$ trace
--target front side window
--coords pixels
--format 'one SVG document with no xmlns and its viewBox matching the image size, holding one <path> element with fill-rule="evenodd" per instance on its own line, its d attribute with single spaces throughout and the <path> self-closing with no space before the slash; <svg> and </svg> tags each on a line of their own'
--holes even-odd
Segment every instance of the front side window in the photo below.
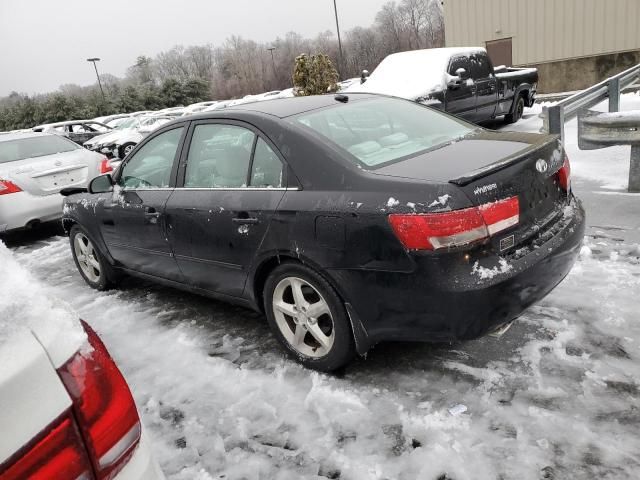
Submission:
<svg viewBox="0 0 640 480">
<path fill-rule="evenodd" d="M 411 157 L 447 144 L 469 134 L 475 130 L 475 126 L 412 102 L 390 98 L 374 98 L 341 104 L 291 117 L 289 120 L 311 130 L 337 145 L 348 153 L 347 157 L 360 166 L 374 168 L 398 160 Z"/>
<path fill-rule="evenodd" d="M 471 75 L 470 68 L 470 63 L 469 57 L 463 56 L 461 57 L 457 57 L 452 60 L 450 66 L 448 73 L 453 76 L 457 76 L 457 70 L 461 68 L 465 69 L 467 75 Z"/>
<path fill-rule="evenodd" d="M 118 183 L 123 187 L 133 189 L 142 189 L 165 188 L 169 186 L 172 168 L 182 133 L 183 126 L 163 133 L 150 140 L 131 157 L 122 168 Z"/>
<path fill-rule="evenodd" d="M 276 188 L 283 186 L 283 167 L 282 163 L 278 157 L 268 144 L 262 138 L 258 138 L 256 146 L 252 166 L 250 185 L 251 187 Z"/>
<path fill-rule="evenodd" d="M 246 187 L 249 168 L 255 135 L 252 131 L 239 126 L 222 124 L 202 124 L 195 127 L 189 151 L 185 176 L 185 187 L 192 188 L 235 188 Z"/>
</svg>

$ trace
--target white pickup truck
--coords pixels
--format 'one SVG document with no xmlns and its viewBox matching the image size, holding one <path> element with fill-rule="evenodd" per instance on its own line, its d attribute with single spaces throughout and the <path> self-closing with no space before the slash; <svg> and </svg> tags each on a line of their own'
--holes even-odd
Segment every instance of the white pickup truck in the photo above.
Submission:
<svg viewBox="0 0 640 480">
<path fill-rule="evenodd" d="M 86 323 L 80 322 L 69 308 L 49 298 L 33 277 L 15 261 L 11 252 L 0 242 L 0 261 L 3 271 L 0 281 L 0 480 L 163 480 L 164 476 L 150 452 L 133 398 L 125 380 L 98 336 Z"/>
</svg>

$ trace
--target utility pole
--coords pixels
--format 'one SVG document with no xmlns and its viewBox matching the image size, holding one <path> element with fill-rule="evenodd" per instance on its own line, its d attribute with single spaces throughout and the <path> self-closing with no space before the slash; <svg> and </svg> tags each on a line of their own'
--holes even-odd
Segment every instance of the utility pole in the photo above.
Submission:
<svg viewBox="0 0 640 480">
<path fill-rule="evenodd" d="M 271 53 L 273 72 L 274 78 L 274 82 L 277 82 L 277 76 L 275 63 L 274 56 L 274 50 L 278 47 L 272 46 L 271 46 L 266 49 Z"/>
<path fill-rule="evenodd" d="M 106 102 L 106 98 L 104 92 L 98 72 L 96 62 L 100 61 L 100 58 L 95 57 L 97 58 L 88 58 L 87 61 L 93 63 L 99 86 L 103 98 L 103 102 Z"/>
<path fill-rule="evenodd" d="M 341 39 L 339 23 L 337 9 L 336 0 L 333 0 L 334 5 L 334 9 L 336 24 L 337 33 L 339 46 L 339 63 L 338 68 L 340 75 L 342 75 L 343 57 L 343 53 Z"/>
</svg>

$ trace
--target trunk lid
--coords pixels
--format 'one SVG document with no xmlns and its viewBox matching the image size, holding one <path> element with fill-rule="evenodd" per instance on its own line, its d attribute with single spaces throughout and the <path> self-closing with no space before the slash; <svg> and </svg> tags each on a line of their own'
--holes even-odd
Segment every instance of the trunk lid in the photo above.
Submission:
<svg viewBox="0 0 640 480">
<path fill-rule="evenodd" d="M 564 161 L 564 153 L 558 138 L 554 136 L 509 132 L 503 133 L 485 131 L 437 150 L 375 170 L 377 174 L 444 182 L 457 186 L 466 196 L 474 206 L 485 205 L 517 195 L 519 202 L 519 221 L 517 225 L 501 232 L 490 239 L 492 244 L 499 253 L 522 244 L 559 218 L 568 203 L 568 194 L 561 188 L 557 173 Z"/>
<path fill-rule="evenodd" d="M 90 179 L 98 175 L 98 166 L 100 155 L 81 149 L 77 149 L 72 151 L 0 164 L 0 176 L 13 182 L 23 190 L 33 195 L 42 196 L 56 194 L 64 187 L 85 186 Z"/>
</svg>

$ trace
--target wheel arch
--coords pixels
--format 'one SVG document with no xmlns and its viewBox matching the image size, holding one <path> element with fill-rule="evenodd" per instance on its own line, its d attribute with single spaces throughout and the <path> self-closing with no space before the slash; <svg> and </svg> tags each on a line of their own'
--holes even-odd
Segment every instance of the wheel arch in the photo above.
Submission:
<svg viewBox="0 0 640 480">
<path fill-rule="evenodd" d="M 265 257 L 258 264 L 254 271 L 249 286 L 249 293 L 251 300 L 263 314 L 264 312 L 264 305 L 263 290 L 267 279 L 272 271 L 278 266 L 284 263 L 294 263 L 306 266 L 314 270 L 318 275 L 322 276 L 336 292 L 344 304 L 354 337 L 357 351 L 359 355 L 365 355 L 372 345 L 368 337 L 367 331 L 352 305 L 345 296 L 343 291 L 331 276 L 327 275 L 320 266 L 308 258 L 292 252 L 277 252 Z"/>
</svg>

